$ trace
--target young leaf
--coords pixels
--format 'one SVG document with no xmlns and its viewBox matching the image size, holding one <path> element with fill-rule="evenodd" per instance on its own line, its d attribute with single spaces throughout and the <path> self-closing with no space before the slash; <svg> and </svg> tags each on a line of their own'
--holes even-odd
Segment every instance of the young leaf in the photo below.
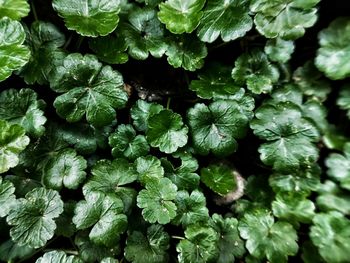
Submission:
<svg viewBox="0 0 350 263">
<path fill-rule="evenodd" d="M 120 35 L 116 36 L 110 35 L 109 36 L 90 39 L 89 43 L 89 47 L 96 55 L 101 61 L 106 63 L 113 64 L 122 64 L 128 62 L 128 56 L 126 52 L 127 48 L 127 43 L 124 38 Z"/>
<path fill-rule="evenodd" d="M 12 124 L 16 123 L 22 126 L 26 131 L 26 133 L 35 137 L 40 137 L 44 133 L 45 129 L 44 125 L 47 119 L 46 118 L 43 111 L 46 104 L 43 100 L 38 100 L 37 95 L 33 90 L 29 89 L 22 89 L 18 91 L 14 89 L 7 89 L 0 93 L 0 119 L 5 120 Z"/>
<path fill-rule="evenodd" d="M 279 218 L 283 219 L 296 226 L 297 226 L 301 223 L 309 224 L 312 220 L 315 214 L 315 206 L 313 202 L 307 199 L 300 195 L 296 194 L 289 194 L 286 193 L 282 194 L 276 195 L 276 199 L 272 203 L 272 210 L 274 215 Z"/>
<path fill-rule="evenodd" d="M 213 228 L 207 226 L 195 225 L 190 225 L 185 231 L 185 235 L 186 239 L 180 241 L 176 247 L 178 253 L 178 259 L 180 263 L 194 262 L 198 263 L 215 262 L 218 256 L 219 251 L 216 245 L 218 241 L 218 235 Z"/>
<path fill-rule="evenodd" d="M 212 164 L 206 168 L 202 168 L 201 171 L 201 181 L 208 187 L 216 193 L 223 196 L 233 191 L 237 188 L 237 184 L 233 169 L 225 165 L 221 164 Z"/>
<path fill-rule="evenodd" d="M 109 144 L 112 148 L 112 154 L 114 158 L 120 157 L 124 157 L 130 160 L 134 160 L 139 157 L 146 155 L 149 151 L 149 146 L 144 135 L 136 135 L 134 128 L 130 125 L 120 124 L 114 133 L 109 136 Z"/>
<path fill-rule="evenodd" d="M 160 152 L 171 153 L 175 152 L 178 148 L 186 145 L 188 138 L 187 134 L 189 129 L 183 123 L 181 115 L 175 113 L 170 110 L 165 109 L 152 116 L 148 118 L 148 128 L 146 132 L 146 137 L 148 141 L 152 147 L 159 147 Z"/>
<path fill-rule="evenodd" d="M 206 46 L 203 42 L 199 41 L 198 39 L 191 35 L 172 35 L 169 41 L 168 47 L 166 51 L 167 60 L 169 64 L 176 68 L 182 67 L 186 70 L 190 71 L 194 71 L 201 68 L 204 64 L 204 59 L 208 54 Z"/>
<path fill-rule="evenodd" d="M 231 69 L 227 67 L 220 65 L 215 64 L 207 69 L 202 73 L 198 75 L 199 80 L 192 80 L 189 88 L 193 91 L 195 91 L 198 97 L 205 99 L 228 99 L 232 98 L 235 99 L 235 97 L 244 91 L 235 83 L 231 77 Z"/>
<path fill-rule="evenodd" d="M 259 146 L 260 157 L 264 164 L 271 165 L 276 171 L 286 172 L 313 164 L 318 159 L 318 149 L 314 144 L 319 138 L 319 133 L 314 124 L 304 117 L 299 107 L 291 102 L 282 102 L 275 104 L 266 104 L 257 109 L 255 113 L 255 119 L 252 120 L 250 125 L 256 135 L 260 138 L 269 141 Z"/>
<path fill-rule="evenodd" d="M 116 115 L 115 109 L 119 109 L 124 107 L 128 99 L 127 93 L 123 89 L 124 86 L 122 77 L 120 73 L 114 70 L 109 66 L 103 66 L 94 55 L 83 55 L 76 53 L 67 56 L 63 61 L 63 65 L 58 67 L 55 72 L 54 78 L 50 80 L 50 86 L 55 91 L 64 94 L 57 97 L 54 102 L 54 106 L 59 116 L 66 119 L 69 122 L 76 122 L 82 119 L 85 114 L 88 122 L 98 127 L 110 124 L 115 119 Z"/>
<path fill-rule="evenodd" d="M 120 4 L 118 0 L 91 0 L 93 1 L 83 0 L 76 1 L 74 0 L 53 0 L 52 5 L 56 12 L 64 19 L 66 27 L 71 30 L 75 30 L 79 34 L 83 36 L 94 37 L 101 36 L 105 36 L 112 32 L 117 27 L 119 20 L 118 14 L 120 10 Z"/>
<path fill-rule="evenodd" d="M 190 155 L 185 154 L 180 156 L 181 161 L 181 165 L 178 167 L 174 167 L 172 163 L 166 159 L 162 158 L 162 164 L 165 170 L 165 176 L 169 178 L 178 188 L 178 190 L 193 190 L 198 188 L 200 179 L 199 175 L 195 172 L 198 168 L 198 163 L 196 159 Z"/>
<path fill-rule="evenodd" d="M 253 23 L 251 17 L 249 16 L 249 12 L 248 8 L 249 2 L 245 0 L 209 0 L 204 10 L 204 14 L 197 31 L 197 35 L 202 41 L 212 43 L 220 36 L 224 42 L 228 42 L 244 36 L 252 27 Z"/>
<path fill-rule="evenodd" d="M 3 217 L 7 216 L 12 207 L 15 204 L 16 198 L 15 194 L 14 196 L 15 189 L 14 185 L 11 182 L 11 181 L 4 179 L 1 176 L 0 178 L 0 208 L 1 206 L 0 213 L 0 218 Z"/>
<path fill-rule="evenodd" d="M 19 20 L 24 17 L 27 16 L 30 10 L 30 7 L 27 1 L 28 0 L 2 0 L 0 4 L 0 18 L 4 17 L 8 17 L 14 20 Z"/>
<path fill-rule="evenodd" d="M 315 6 L 320 0 L 293 1 L 281 0 L 274 1 L 264 0 L 252 0 L 250 4 L 250 10 L 255 13 L 254 22 L 257 30 L 263 35 L 268 38 L 274 38 L 279 37 L 288 40 L 293 40 L 301 37 L 305 34 L 305 29 L 313 26 L 317 19 L 317 10 Z"/>
<path fill-rule="evenodd" d="M 350 76 L 350 64 L 347 55 L 350 50 L 348 44 L 350 37 L 350 30 L 349 28 L 350 22 L 349 18 L 341 17 L 334 20 L 329 26 L 329 27 L 323 30 L 319 34 L 319 41 L 320 47 L 317 52 L 317 55 L 315 59 L 315 64 L 318 69 L 324 73 L 329 78 L 333 80 L 345 79 L 345 78 Z"/>
<path fill-rule="evenodd" d="M 0 146 L 1 144 L 0 151 L 0 174 L 5 172 L 14 167 L 18 165 L 19 161 L 19 154 L 26 148 L 30 141 L 29 137 L 25 136 L 25 130 L 20 126 L 16 124 L 12 124 L 12 125 L 5 121 L 0 119 Z"/>
<path fill-rule="evenodd" d="M 177 215 L 172 221 L 176 226 L 181 224 L 184 228 L 192 224 L 199 224 L 202 222 L 206 222 L 209 218 L 209 212 L 206 206 L 206 200 L 204 194 L 198 190 L 193 190 L 190 195 L 188 191 L 178 191 L 176 196 L 175 203 L 177 207 Z"/>
<path fill-rule="evenodd" d="M 350 87 L 349 85 L 345 85 L 342 89 L 337 100 L 337 105 L 342 109 L 347 111 L 347 115 L 350 120 Z"/>
<path fill-rule="evenodd" d="M 166 2 L 160 3 L 159 8 L 158 17 L 161 22 L 165 24 L 167 29 L 174 34 L 190 33 L 198 26 L 199 22 L 202 17 L 203 13 L 201 10 L 204 6 L 206 0 L 187 0 L 183 1 L 173 0 L 167 0 Z"/>
<path fill-rule="evenodd" d="M 159 104 L 153 103 L 149 103 L 143 100 L 138 100 L 132 108 L 131 107 L 130 113 L 133 120 L 133 124 L 138 131 L 146 131 L 148 126 L 148 118 L 158 113 L 162 110 L 163 110 L 163 106 Z"/>
<path fill-rule="evenodd" d="M 266 54 L 256 48 L 250 52 L 242 54 L 235 62 L 235 66 L 232 71 L 232 77 L 237 83 L 241 85 L 246 84 L 249 90 L 256 94 L 267 93 L 271 91 L 273 87 L 273 84 L 277 82 L 279 78 L 279 72 L 277 68 L 268 61 Z"/>
<path fill-rule="evenodd" d="M 212 214 L 212 219 L 209 223 L 212 228 L 218 233 L 219 239 L 217 246 L 219 250 L 219 257 L 216 262 L 219 263 L 235 262 L 235 258 L 241 258 L 245 252 L 244 241 L 240 238 L 238 230 L 238 220 L 234 218 L 224 218 L 220 215 L 216 214 Z"/>
<path fill-rule="evenodd" d="M 164 27 L 157 18 L 157 14 L 155 10 L 147 7 L 145 8 L 134 8 L 129 14 L 129 23 L 122 24 L 118 32 L 124 37 L 128 47 L 128 52 L 130 56 L 136 59 L 141 60 L 145 59 L 149 56 L 149 52 L 153 56 L 158 58 L 163 56 L 167 48 L 167 43 L 164 37 Z"/>
<path fill-rule="evenodd" d="M 162 263 L 168 261 L 169 257 L 166 251 L 169 247 L 170 238 L 167 232 L 165 232 L 163 226 L 154 224 L 148 227 L 146 236 L 141 232 L 137 231 L 133 231 L 128 237 L 126 243 L 125 254 L 125 258 L 129 261 L 133 263 Z"/>
<path fill-rule="evenodd" d="M 44 246 L 48 240 L 53 237 L 56 226 L 54 219 L 58 217 L 63 211 L 63 202 L 58 192 L 53 190 L 48 190 L 44 188 L 36 188 L 26 194 L 25 198 L 19 198 L 7 217 L 7 223 L 12 226 L 10 233 L 12 240 L 16 242 L 19 245 L 27 245 L 34 248 L 38 248 Z"/>
<path fill-rule="evenodd" d="M 85 180 L 86 174 L 85 170 L 87 167 L 87 163 L 85 159 L 81 156 L 77 155 L 76 151 L 72 149 L 65 149 L 58 154 L 55 158 L 47 162 L 44 167 L 45 172 L 43 178 L 44 183 L 47 187 L 52 189 L 59 190 L 64 186 L 69 189 L 77 189 L 80 184 Z"/>
<path fill-rule="evenodd" d="M 276 62 L 285 63 L 290 60 L 291 56 L 291 55 L 294 51 L 295 46 L 293 41 L 290 41 L 284 40 L 280 38 L 277 38 L 273 39 L 267 40 L 264 50 L 270 60 Z"/>
<path fill-rule="evenodd" d="M 123 202 L 118 198 L 112 196 L 94 192 L 84 193 L 86 199 L 77 203 L 72 221 L 76 225 L 77 229 L 84 229 L 92 227 L 89 236 L 91 240 L 97 244 L 102 244 L 108 246 L 112 246 L 119 239 L 119 235 L 125 231 L 127 226 L 127 218 L 125 214 L 123 214 Z"/>
<path fill-rule="evenodd" d="M 143 209 L 142 214 L 145 220 L 151 223 L 167 224 L 176 216 L 176 212 L 177 208 L 173 201 L 176 197 L 177 187 L 167 178 L 163 178 L 159 179 L 153 179 L 148 181 L 146 185 L 146 189 L 140 191 L 137 197 L 137 206 Z"/>
<path fill-rule="evenodd" d="M 30 51 L 27 46 L 24 46 L 23 43 L 25 39 L 25 33 L 23 28 L 21 24 L 17 21 L 12 20 L 8 17 L 0 18 L 0 47 L 1 51 L 0 56 L 0 82 L 6 79 L 11 75 L 14 70 L 18 70 L 28 62 L 30 57 Z"/>
<path fill-rule="evenodd" d="M 295 83 L 302 90 L 305 95 L 318 100 L 323 101 L 327 99 L 328 95 L 331 91 L 331 85 L 329 80 L 325 78 L 323 74 L 319 71 L 317 69 L 314 65 L 313 61 L 308 61 L 301 67 L 297 68 L 293 75 L 293 79 Z"/>
<path fill-rule="evenodd" d="M 275 263 L 283 262 L 287 262 L 288 256 L 292 256 L 296 254 L 298 250 L 297 238 L 297 234 L 292 225 L 286 222 L 274 222 L 274 217 L 267 211 L 261 210 L 257 210 L 250 213 L 246 213 L 240 222 L 238 227 L 241 237 L 247 240 L 246 243 L 246 247 L 251 255 L 259 259 L 267 258 L 269 262 Z"/>
<path fill-rule="evenodd" d="M 319 253 L 326 262 L 344 262 L 348 261 L 348 252 L 350 249 L 350 220 L 348 219 L 338 212 L 330 212 L 328 213 L 321 213 L 316 215 L 313 220 L 314 225 L 311 228 L 310 233 L 310 237 L 313 243 L 318 249 Z"/>
<path fill-rule="evenodd" d="M 27 84 L 33 84 L 37 82 L 39 84 L 47 84 L 53 69 L 61 63 L 65 56 L 64 51 L 60 49 L 65 43 L 65 35 L 59 31 L 59 29 L 53 24 L 49 22 L 36 21 L 31 24 L 30 29 L 26 28 L 26 34 L 27 34 L 25 43 L 29 46 L 31 52 L 31 56 L 28 63 L 20 70 L 20 74 L 24 79 Z"/>
<path fill-rule="evenodd" d="M 161 165 L 161 161 L 154 156 L 149 155 L 144 157 L 140 157 L 135 160 L 135 163 L 136 169 L 139 175 L 138 180 L 144 185 L 149 181 L 153 179 L 160 179 L 164 177 L 164 170 L 162 166 Z"/>
<path fill-rule="evenodd" d="M 107 195 L 115 196 L 123 200 L 124 204 L 124 211 L 127 212 L 131 207 L 134 202 L 134 198 L 136 194 L 135 189 L 125 186 L 133 182 L 137 179 L 138 175 L 133 165 L 124 159 L 116 159 L 112 161 L 106 160 L 100 160 L 92 167 L 91 172 L 93 176 L 90 178 L 83 188 L 83 192 L 88 193 L 92 192 L 96 192 Z"/>
<path fill-rule="evenodd" d="M 252 116 L 252 111 L 254 107 L 254 101 L 251 99 L 246 101 L 246 106 L 236 101 L 218 100 L 206 106 L 205 104 L 197 104 L 187 112 L 187 117 L 188 117 L 191 134 L 194 146 L 197 152 L 202 155 L 207 155 L 211 150 L 215 155 L 222 156 L 226 156 L 236 151 L 237 147 L 237 143 L 236 139 L 242 138 L 245 136 L 248 125 L 248 123 Z"/>
<path fill-rule="evenodd" d="M 41 257 L 37 259 L 35 263 L 82 263 L 81 259 L 73 255 L 69 256 L 67 256 L 65 252 L 61 251 L 54 250 L 46 253 Z"/>
<path fill-rule="evenodd" d="M 350 190 L 350 143 L 346 143 L 344 147 L 344 155 L 338 154 L 339 153 L 334 153 L 330 154 L 328 158 L 326 160 L 326 165 L 328 168 L 327 174 L 331 177 L 339 181 L 342 187 L 348 190 Z"/>
</svg>

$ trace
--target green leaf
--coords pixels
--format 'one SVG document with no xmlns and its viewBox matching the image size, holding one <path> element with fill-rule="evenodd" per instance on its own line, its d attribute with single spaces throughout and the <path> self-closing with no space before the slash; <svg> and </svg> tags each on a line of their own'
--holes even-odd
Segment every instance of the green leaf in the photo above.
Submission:
<svg viewBox="0 0 350 263">
<path fill-rule="evenodd" d="M 84 154 L 91 154 L 95 152 L 99 148 L 104 149 L 108 147 L 108 137 L 112 131 L 112 127 L 115 123 L 113 122 L 111 125 L 98 128 L 95 127 L 86 123 L 80 123 L 74 124 L 62 125 L 58 128 L 59 132 L 62 136 L 63 140 L 74 147 L 79 153 Z"/>
<path fill-rule="evenodd" d="M 15 190 L 15 188 L 11 181 L 4 179 L 1 176 L 0 178 L 0 206 L 1 208 L 0 213 L 0 217 L 4 217 L 8 215 L 9 211 L 11 210 L 13 205 L 15 205 L 16 197 L 14 194 Z"/>
<path fill-rule="evenodd" d="M 146 155 L 149 151 L 149 146 L 144 135 L 137 135 L 132 125 L 127 125 L 121 124 L 109 137 L 109 144 L 112 148 L 112 154 L 114 158 L 120 157 L 124 157 L 130 160 L 134 160 L 139 157 Z"/>
<path fill-rule="evenodd" d="M 323 101 L 327 99 L 328 95 L 331 91 L 331 86 L 330 81 L 325 78 L 321 72 L 317 70 L 317 69 L 314 65 L 313 61 L 308 61 L 301 67 L 297 68 L 293 75 L 293 79 L 295 83 L 302 90 L 305 95 L 318 100 Z"/>
<path fill-rule="evenodd" d="M 298 245 L 296 241 L 298 237 L 296 232 L 292 225 L 286 222 L 274 222 L 274 217 L 267 211 L 261 210 L 257 210 L 252 213 L 246 213 L 240 222 L 238 227 L 241 237 L 247 240 L 246 243 L 246 247 L 250 254 L 259 259 L 267 258 L 269 262 L 275 263 L 276 262 L 287 262 L 288 256 L 292 256 L 296 254 L 298 250 Z"/>
<path fill-rule="evenodd" d="M 109 195 L 117 197 L 123 200 L 124 204 L 124 211 L 127 212 L 132 206 L 134 202 L 134 198 L 136 194 L 135 189 L 126 186 L 133 182 L 137 179 L 138 175 L 133 165 L 124 159 L 116 159 L 112 161 L 106 160 L 100 160 L 93 166 L 91 170 L 92 176 L 84 186 L 83 191 L 87 193 L 93 192 L 97 192 L 101 194 Z"/>
<path fill-rule="evenodd" d="M 181 115 L 175 113 L 170 110 L 165 109 L 152 116 L 148 118 L 148 128 L 146 131 L 146 137 L 148 141 L 152 147 L 159 147 L 160 152 L 171 153 L 175 152 L 178 148 L 186 145 L 188 138 L 187 134 L 188 130 L 187 126 L 183 123 Z"/>
<path fill-rule="evenodd" d="M 290 60 L 291 56 L 294 51 L 295 46 L 293 41 L 290 41 L 284 40 L 280 38 L 275 38 L 277 39 L 271 39 L 267 41 L 264 50 L 270 60 L 276 62 L 285 63 Z"/>
<path fill-rule="evenodd" d="M 77 203 L 72 221 L 76 225 L 77 229 L 84 229 L 92 227 L 89 236 L 91 240 L 97 244 L 102 244 L 108 246 L 112 246 L 115 242 L 119 240 L 119 235 L 125 231 L 127 226 L 127 218 L 125 214 L 123 214 L 123 203 L 121 199 L 107 195 L 104 195 L 100 193 L 92 192 L 88 193 L 84 192 L 85 199 Z"/>
<path fill-rule="evenodd" d="M 113 64 L 125 64 L 128 60 L 128 56 L 126 52 L 127 48 L 127 43 L 124 38 L 118 35 L 118 36 L 109 35 L 109 36 L 90 39 L 89 42 L 89 47 L 96 55 L 101 61 L 106 63 Z"/>
<path fill-rule="evenodd" d="M 338 211 L 344 214 L 349 215 L 350 215 L 350 195 L 348 191 L 345 191 L 339 188 L 338 184 L 337 186 L 333 181 L 326 180 L 323 185 L 319 185 L 318 190 L 319 194 L 316 199 L 317 207 L 322 211 L 328 212 L 329 211 Z"/>
<path fill-rule="evenodd" d="M 176 185 L 173 184 L 170 179 L 166 178 L 157 179 L 149 180 L 146 185 L 146 189 L 140 191 L 137 197 L 137 206 L 142 209 L 142 214 L 145 220 L 151 223 L 167 224 L 176 216 L 176 212 L 177 208 L 173 201 L 176 197 L 177 189 Z"/>
<path fill-rule="evenodd" d="M 190 195 L 188 191 L 178 191 L 176 196 L 175 203 L 177 207 L 177 215 L 172 221 L 176 226 L 181 224 L 184 228 L 192 224 L 199 224 L 202 222 L 206 222 L 209 218 L 209 212 L 206 206 L 206 200 L 204 194 L 198 190 L 193 190 Z"/>
<path fill-rule="evenodd" d="M 314 142 L 317 142 L 319 138 L 319 133 L 314 124 L 304 117 L 299 107 L 293 103 L 287 102 L 282 102 L 275 104 L 266 104 L 258 108 L 255 113 L 255 119 L 252 120 L 250 125 L 253 130 L 255 135 L 268 142 L 262 144 L 258 149 L 262 162 L 267 165 L 271 165 L 276 171 L 286 172 L 311 165 L 318 159 L 318 150 Z"/>
<path fill-rule="evenodd" d="M 27 84 L 33 84 L 37 82 L 39 84 L 47 84 L 50 79 L 50 75 L 55 67 L 57 67 L 65 57 L 64 51 L 60 49 L 65 43 L 65 35 L 61 33 L 55 25 L 49 22 L 36 21 L 31 24 L 30 29 L 26 28 L 26 43 L 29 47 L 31 52 L 31 56 L 28 63 L 20 70 L 20 74 L 24 79 Z"/>
<path fill-rule="evenodd" d="M 167 232 L 165 232 L 163 226 L 159 225 L 152 225 L 148 227 L 146 235 L 141 232 L 137 231 L 133 231 L 128 237 L 126 242 L 125 253 L 125 258 L 129 261 L 133 263 L 159 263 L 168 262 L 169 257 L 166 251 L 169 249 L 169 244 L 170 238 Z"/>
<path fill-rule="evenodd" d="M 123 89 L 124 86 L 122 77 L 120 73 L 114 70 L 109 66 L 103 66 L 94 55 L 83 55 L 76 53 L 69 55 L 64 59 L 63 64 L 56 69 L 54 78 L 50 80 L 50 85 L 53 90 L 59 93 L 65 93 L 55 98 L 54 105 L 59 116 L 66 119 L 69 122 L 76 122 L 82 119 L 85 114 L 88 122 L 98 127 L 110 124 L 115 119 L 116 115 L 115 109 L 119 109 L 124 107 L 128 99 L 127 93 Z"/>
<path fill-rule="evenodd" d="M 178 190 L 193 190 L 198 188 L 200 179 L 199 175 L 194 171 L 197 171 L 199 165 L 196 159 L 189 154 L 185 154 L 180 156 L 181 161 L 181 165 L 175 168 L 172 163 L 166 159 L 162 158 L 162 164 L 165 170 L 165 176 L 167 177 L 177 186 Z"/>
<path fill-rule="evenodd" d="M 7 17 L 8 17 L 14 20 L 19 20 L 24 17 L 27 16 L 30 10 L 30 6 L 26 0 L 2 0 L 0 3 L 0 18 Z"/>
<path fill-rule="evenodd" d="M 232 71 L 232 77 L 237 83 L 241 85 L 246 84 L 249 90 L 256 94 L 267 93 L 272 90 L 274 84 L 278 81 L 279 77 L 279 72 L 277 68 L 272 64 L 268 60 L 266 54 L 261 51 L 257 49 L 254 49 L 248 53 L 245 53 L 238 57 L 235 62 L 235 66 Z"/>
<path fill-rule="evenodd" d="M 12 124 L 19 124 L 27 131 L 25 132 L 29 134 L 36 137 L 40 137 L 45 131 L 44 125 L 47 119 L 46 118 L 43 111 L 46 104 L 43 100 L 38 100 L 37 95 L 33 90 L 29 89 L 22 89 L 18 91 L 14 89 L 7 89 L 0 93 L 0 119 L 5 120 Z"/>
<path fill-rule="evenodd" d="M 79 35 L 91 37 L 105 36 L 112 32 L 117 27 L 119 20 L 118 14 L 120 10 L 120 2 L 117 0 L 91 0 L 93 1 L 83 0 L 76 1 L 72 0 L 53 0 L 52 4 L 53 7 L 64 20 L 66 27 L 71 30 L 75 30 Z"/>
<path fill-rule="evenodd" d="M 337 100 L 337 105 L 342 109 L 347 111 L 347 115 L 350 120 L 350 85 L 344 85 L 342 89 Z"/>
<path fill-rule="evenodd" d="M 169 44 L 166 53 L 168 63 L 175 68 L 181 67 L 189 71 L 194 71 L 203 67 L 204 63 L 204 58 L 207 56 L 208 52 L 205 44 L 193 36 L 191 35 L 172 35 L 169 40 Z"/>
<path fill-rule="evenodd" d="M 34 249 L 27 246 L 20 246 L 16 244 L 18 243 L 13 242 L 11 238 L 0 245 L 0 260 L 7 262 L 13 262 L 17 259 L 25 258 L 26 257 L 30 255 L 35 251 Z"/>
<path fill-rule="evenodd" d="M 133 120 L 133 124 L 135 128 L 139 131 L 146 131 L 148 126 L 148 118 L 158 113 L 162 110 L 163 110 L 163 106 L 159 104 L 153 103 L 149 103 L 143 100 L 137 100 L 137 102 L 133 106 L 130 111 L 131 116 Z"/>
<path fill-rule="evenodd" d="M 81 259 L 85 262 L 89 263 L 93 263 L 98 262 L 107 257 L 112 257 L 118 253 L 119 251 L 118 243 L 115 244 L 115 247 L 109 248 L 111 247 L 107 248 L 108 247 L 102 245 L 98 245 L 91 241 L 88 235 L 88 232 L 84 231 L 85 232 L 79 232 L 77 235 L 75 239 L 75 243 L 79 249 L 79 255 Z"/>
<path fill-rule="evenodd" d="M 312 191 L 316 191 L 320 184 L 320 177 L 321 171 L 319 166 L 315 165 L 308 169 L 303 169 L 295 171 L 295 170 L 285 174 L 281 173 L 273 173 L 269 178 L 269 184 L 273 189 L 275 193 L 292 192 L 297 193 L 303 196 L 309 196 Z"/>
<path fill-rule="evenodd" d="M 245 252 L 244 241 L 240 238 L 238 230 L 238 220 L 234 218 L 224 218 L 220 215 L 216 214 L 212 214 L 212 221 L 209 222 L 211 227 L 218 233 L 219 239 L 217 244 L 219 251 L 219 257 L 216 262 L 219 263 L 235 262 L 235 258 L 241 258 Z"/>
<path fill-rule="evenodd" d="M 191 90 L 196 92 L 197 96 L 203 99 L 225 99 L 236 98 L 236 96 L 241 94 L 243 90 L 235 83 L 231 77 L 231 68 L 220 65 L 214 64 L 198 75 L 199 80 L 192 80 L 189 87 Z"/>
<path fill-rule="evenodd" d="M 252 27 L 253 23 L 248 10 L 249 1 L 243 0 L 209 0 L 204 10 L 204 14 L 197 31 L 197 35 L 202 41 L 212 43 L 220 36 L 224 42 L 228 42 L 244 36 Z"/>
<path fill-rule="evenodd" d="M 303 261 L 303 262 L 308 263 L 320 262 L 320 263 L 324 262 L 321 257 L 318 251 L 317 246 L 316 248 L 310 240 L 308 240 L 302 244 L 302 253 L 301 257 Z"/>
<path fill-rule="evenodd" d="M 42 188 L 36 188 L 26 194 L 25 198 L 18 199 L 15 205 L 7 217 L 7 223 L 12 226 L 10 233 L 12 240 L 16 242 L 19 246 L 27 245 L 34 248 L 38 248 L 44 246 L 48 240 L 53 237 L 56 226 L 54 219 L 58 217 L 63 211 L 63 203 L 58 192 L 53 190 L 49 190 L 41 187 Z"/>
<path fill-rule="evenodd" d="M 254 101 L 251 97 L 246 97 L 245 105 L 237 101 L 218 100 L 212 103 L 207 106 L 201 103 L 196 105 L 188 111 L 187 115 L 194 147 L 197 152 L 202 155 L 207 155 L 211 150 L 215 155 L 222 156 L 226 156 L 236 151 L 237 147 L 237 139 L 243 138 L 245 136 L 249 121 L 252 117 L 252 111 L 254 107 Z"/>
<path fill-rule="evenodd" d="M 299 0 L 295 1 L 281 0 L 272 1 L 266 0 L 252 0 L 250 4 L 250 10 L 255 13 L 254 22 L 257 30 L 263 35 L 268 38 L 274 38 L 279 37 L 288 40 L 293 40 L 303 36 L 306 28 L 312 27 L 315 23 L 317 19 L 317 9 L 313 7 L 321 0 L 305 0 L 301 1 Z"/>
<path fill-rule="evenodd" d="M 216 193 L 223 196 L 233 191 L 237 188 L 237 184 L 233 169 L 223 164 L 213 164 L 209 166 L 201 169 L 201 181 L 208 187 Z"/>
<path fill-rule="evenodd" d="M 332 178 L 333 178 L 340 182 L 341 186 L 346 189 L 350 191 L 350 143 L 346 143 L 344 147 L 344 155 L 338 154 L 339 153 L 334 153 L 330 154 L 328 158 L 326 159 L 325 163 L 328 168 L 327 174 Z"/>
<path fill-rule="evenodd" d="M 125 40 L 127 44 L 128 48 L 128 52 L 130 56 L 136 59 L 141 60 L 145 60 L 149 56 L 149 52 L 153 56 L 158 58 L 163 56 L 166 51 L 167 47 L 167 42 L 164 37 L 164 27 L 157 18 L 157 14 L 155 10 L 147 7 L 143 8 L 135 8 L 131 10 L 128 17 L 129 23 L 124 23 L 118 31 Z"/>
<path fill-rule="evenodd" d="M 3 173 L 14 167 L 18 165 L 19 161 L 19 154 L 26 148 L 30 141 L 29 137 L 25 136 L 25 130 L 20 126 L 16 124 L 11 124 L 5 121 L 0 119 L 0 173 Z"/>
<path fill-rule="evenodd" d="M 318 36 L 320 48 L 317 50 L 317 54 L 315 60 L 315 64 L 318 69 L 324 73 L 329 78 L 333 80 L 345 79 L 350 76 L 350 64 L 347 58 L 347 55 L 350 51 L 348 43 L 350 39 L 350 30 L 349 28 L 350 22 L 349 18 L 344 17 L 340 17 L 331 22 L 328 28 L 321 31 Z"/>
<path fill-rule="evenodd" d="M 148 182 L 153 179 L 160 179 L 164 177 L 164 170 L 162 166 L 161 165 L 161 161 L 154 156 L 148 155 L 149 156 L 140 157 L 135 160 L 135 163 L 136 169 L 139 175 L 138 176 L 138 180 L 144 185 Z"/>
<path fill-rule="evenodd" d="M 341 214 L 337 212 L 331 212 L 326 214 L 322 213 L 316 215 L 313 220 L 314 225 L 311 228 L 310 233 L 310 237 L 313 243 L 318 249 L 319 253 L 326 262 L 344 262 L 348 261 L 348 252 L 350 248 L 350 220 L 346 218 Z"/>
<path fill-rule="evenodd" d="M 46 253 L 41 257 L 36 260 L 35 263 L 82 263 L 81 259 L 73 255 L 69 256 L 67 256 L 65 252 L 61 251 L 54 250 Z"/>
<path fill-rule="evenodd" d="M 301 223 L 309 224 L 312 220 L 315 214 L 315 206 L 313 202 L 299 195 L 293 193 L 291 194 L 283 193 L 285 194 L 280 194 L 276 196 L 276 198 L 272 203 L 272 210 L 274 215 L 279 218 L 283 219 L 296 226 L 297 226 Z"/>
<path fill-rule="evenodd" d="M 28 47 L 24 46 L 23 43 L 25 39 L 25 34 L 24 30 L 22 26 L 18 21 L 14 21 L 7 17 L 3 17 L 5 18 L 0 18 L 0 82 L 6 79 L 11 75 L 14 70 L 18 70 L 28 62 L 30 57 L 30 52 Z"/>
<path fill-rule="evenodd" d="M 167 29 L 174 34 L 190 33 L 198 27 L 199 22 L 203 15 L 202 9 L 205 3 L 205 0 L 187 0 L 183 1 L 173 0 L 167 0 L 166 2 L 160 3 L 159 8 L 158 17 L 161 22 L 165 24 Z"/>
<path fill-rule="evenodd" d="M 214 229 L 210 227 L 206 226 L 194 225 L 190 225 L 185 231 L 185 235 L 186 239 L 182 240 L 177 244 L 176 249 L 178 253 L 178 259 L 180 263 L 194 262 L 199 263 L 214 262 L 218 256 L 219 251 L 216 245 L 218 241 L 218 235 Z"/>
<path fill-rule="evenodd" d="M 63 186 L 69 189 L 77 189 L 80 184 L 84 181 L 86 176 L 86 172 L 84 171 L 87 167 L 87 163 L 85 159 L 81 156 L 77 155 L 76 151 L 72 149 L 67 149 L 60 152 L 55 158 L 47 162 L 44 168 L 45 171 L 43 179 L 45 185 L 49 188 L 60 190 Z"/>
</svg>

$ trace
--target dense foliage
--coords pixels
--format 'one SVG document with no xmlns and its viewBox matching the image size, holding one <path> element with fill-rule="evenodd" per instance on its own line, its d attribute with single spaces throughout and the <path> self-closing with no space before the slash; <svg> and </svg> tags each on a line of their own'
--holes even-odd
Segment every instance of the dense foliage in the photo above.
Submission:
<svg viewBox="0 0 350 263">
<path fill-rule="evenodd" d="M 340 263 L 350 261 L 350 17 L 342 16 L 349 13 L 346 1 L 294 0 L 70 0 L 0 0 L 0 262 L 69 263 L 95 262 L 108 263 L 126 262 L 139 263 L 264 262 L 279 263 L 291 261 Z"/>
</svg>

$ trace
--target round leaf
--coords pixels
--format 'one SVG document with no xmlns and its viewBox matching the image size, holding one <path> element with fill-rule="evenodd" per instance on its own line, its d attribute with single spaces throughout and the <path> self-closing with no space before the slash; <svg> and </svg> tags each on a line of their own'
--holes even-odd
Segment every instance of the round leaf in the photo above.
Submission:
<svg viewBox="0 0 350 263">
<path fill-rule="evenodd" d="M 28 2 L 25 0 L 2 0 L 0 3 L 0 18 L 7 16 L 8 17 L 14 20 L 19 20 L 24 17 L 28 15 L 30 8 Z"/>
</svg>

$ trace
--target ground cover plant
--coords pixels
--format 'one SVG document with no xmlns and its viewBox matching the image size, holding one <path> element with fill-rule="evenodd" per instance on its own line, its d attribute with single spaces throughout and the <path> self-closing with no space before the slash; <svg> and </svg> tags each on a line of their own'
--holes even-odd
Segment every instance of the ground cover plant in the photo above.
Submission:
<svg viewBox="0 0 350 263">
<path fill-rule="evenodd" d="M 0 0 L 0 262 L 32 262 L 42 263 L 119 262 L 148 263 L 177 262 L 192 263 L 271 262 L 350 262 L 350 26 L 349 7 L 344 1 L 296 0 L 136 0 Z"/>
</svg>

